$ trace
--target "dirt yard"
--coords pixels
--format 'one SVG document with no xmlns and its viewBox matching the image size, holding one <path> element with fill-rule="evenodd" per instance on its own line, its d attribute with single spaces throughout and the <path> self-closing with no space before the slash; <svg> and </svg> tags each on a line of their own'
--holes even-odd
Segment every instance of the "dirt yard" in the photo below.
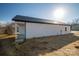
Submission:
<svg viewBox="0 0 79 59">
<path fill-rule="evenodd" d="M 7 42 L 7 39 L 4 43 L 0 42 L 3 44 L 0 45 L 1 47 L 0 48 L 3 47 L 0 51 L 3 51 L 2 53 L 0 52 L 0 55 L 13 55 L 20 56 L 18 55 L 23 56 L 79 56 L 79 35 L 78 37 L 79 32 L 72 32 L 75 34 L 70 34 L 58 36 L 52 36 L 48 37 L 38 38 L 29 39 L 22 43 L 18 44 L 14 42 Z M 11 44 L 8 44 L 9 43 Z"/>
</svg>

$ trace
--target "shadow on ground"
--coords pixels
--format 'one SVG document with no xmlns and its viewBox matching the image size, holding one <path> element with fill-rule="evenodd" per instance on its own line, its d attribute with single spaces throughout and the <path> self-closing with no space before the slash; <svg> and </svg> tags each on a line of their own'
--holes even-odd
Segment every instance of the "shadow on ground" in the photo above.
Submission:
<svg viewBox="0 0 79 59">
<path fill-rule="evenodd" d="M 17 53 L 20 53 L 17 55 L 32 55 L 30 56 L 39 55 L 45 55 L 47 53 L 55 51 L 69 44 L 71 44 L 71 43 L 76 41 L 79 40 L 79 37 L 75 36 L 72 34 L 66 34 L 68 35 L 54 36 L 47 37 L 39 38 L 35 38 L 26 40 L 26 43 L 25 41 L 22 45 L 21 43 L 17 48 L 16 46 Z"/>
<path fill-rule="evenodd" d="M 44 55 L 47 53 L 55 51 L 63 47 L 76 41 L 79 40 L 79 37 L 75 36 L 72 34 L 66 34 L 68 35 L 54 36 L 47 37 L 37 38 L 27 39 L 24 43 L 18 44 L 13 44 L 14 42 L 14 40 L 10 40 L 13 38 L 2 40 L 0 40 L 0 51 L 3 51 L 2 53 L 0 52 L 0 55 L 10 55 L 23 56 L 31 56 Z"/>
</svg>

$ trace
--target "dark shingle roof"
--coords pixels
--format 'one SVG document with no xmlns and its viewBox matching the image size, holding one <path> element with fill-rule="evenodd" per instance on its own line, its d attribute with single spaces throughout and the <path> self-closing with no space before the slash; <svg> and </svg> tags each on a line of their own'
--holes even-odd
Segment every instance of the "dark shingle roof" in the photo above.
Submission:
<svg viewBox="0 0 79 59">
<path fill-rule="evenodd" d="M 42 19 L 33 17 L 25 16 L 17 15 L 11 20 L 18 21 L 27 22 L 31 22 L 44 23 L 53 23 L 53 20 Z"/>
<path fill-rule="evenodd" d="M 50 20 L 38 18 L 26 16 L 17 15 L 11 20 L 15 21 L 28 22 L 36 23 L 40 23 L 51 24 L 55 24 L 53 20 Z M 69 24 L 65 24 L 63 25 L 67 25 Z M 61 23 L 60 25 L 62 25 Z"/>
</svg>

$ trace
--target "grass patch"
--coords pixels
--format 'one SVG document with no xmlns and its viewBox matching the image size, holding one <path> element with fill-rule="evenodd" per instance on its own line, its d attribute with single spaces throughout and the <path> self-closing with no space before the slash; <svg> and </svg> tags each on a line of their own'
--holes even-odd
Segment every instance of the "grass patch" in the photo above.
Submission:
<svg viewBox="0 0 79 59">
<path fill-rule="evenodd" d="M 16 36 L 17 35 L 12 35 L 4 34 L 0 34 L 0 39 L 4 39 L 11 38 L 15 38 Z"/>
</svg>

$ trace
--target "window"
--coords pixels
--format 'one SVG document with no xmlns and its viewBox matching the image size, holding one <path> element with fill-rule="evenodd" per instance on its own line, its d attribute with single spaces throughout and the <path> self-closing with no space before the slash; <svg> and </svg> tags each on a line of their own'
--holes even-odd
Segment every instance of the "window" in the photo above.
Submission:
<svg viewBox="0 0 79 59">
<path fill-rule="evenodd" d="M 65 31 L 67 31 L 67 27 L 65 27 Z"/>
<path fill-rule="evenodd" d="M 19 32 L 19 27 L 17 27 L 17 32 Z"/>
</svg>

